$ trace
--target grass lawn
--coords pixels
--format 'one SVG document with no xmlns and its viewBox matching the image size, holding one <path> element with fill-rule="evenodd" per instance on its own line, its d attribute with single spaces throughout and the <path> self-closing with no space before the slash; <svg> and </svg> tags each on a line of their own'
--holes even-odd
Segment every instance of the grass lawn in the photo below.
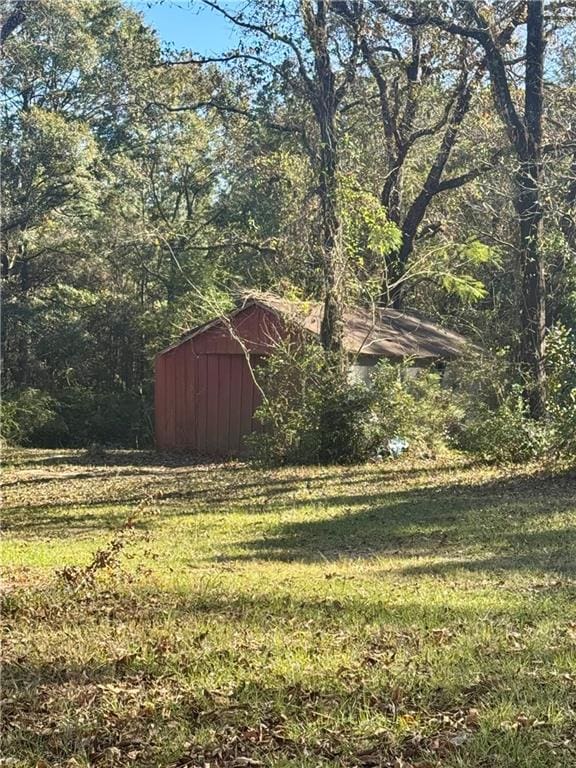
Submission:
<svg viewBox="0 0 576 768">
<path fill-rule="evenodd" d="M 348 468 L 327 467 L 262 470 L 239 464 L 194 466 L 144 453 L 115 452 L 99 458 L 80 452 L 27 451 L 8 454 L 4 475 L 4 648 L 1 766 L 130 766 L 208 768 L 243 766 L 338 766 L 564 768 L 576 764 L 576 479 L 567 472 L 549 477 L 535 467 L 503 469 L 471 464 L 468 459 L 406 460 Z M 134 529 L 121 527 L 132 516 Z"/>
</svg>

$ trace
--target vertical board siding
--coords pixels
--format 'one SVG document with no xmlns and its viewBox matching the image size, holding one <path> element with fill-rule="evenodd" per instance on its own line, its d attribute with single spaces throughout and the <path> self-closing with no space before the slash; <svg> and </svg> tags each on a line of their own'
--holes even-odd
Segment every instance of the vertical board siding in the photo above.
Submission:
<svg viewBox="0 0 576 768">
<path fill-rule="evenodd" d="M 252 377 L 243 346 L 250 352 L 252 365 L 258 365 L 270 352 L 274 341 L 282 335 L 282 322 L 272 313 L 259 306 L 250 306 L 232 318 L 233 334 L 224 323 L 211 325 L 193 338 L 186 340 L 158 355 L 155 367 L 155 412 L 156 446 L 162 450 L 190 450 L 201 454 L 214 455 L 239 454 L 245 449 L 245 437 L 255 430 L 261 429 L 252 415 L 263 399 Z M 237 343 L 236 335 L 243 340 L 243 344 Z"/>
<path fill-rule="evenodd" d="M 196 449 L 201 453 L 207 453 L 207 355 L 201 354 L 196 357 L 197 377 L 197 389 L 195 401 L 197 432 Z"/>
<path fill-rule="evenodd" d="M 241 373 L 241 379 L 242 395 L 240 407 L 240 423 L 241 445 L 241 450 L 245 449 L 245 443 L 244 438 L 250 434 L 251 430 L 251 426 L 253 409 L 253 394 L 255 386 L 247 361 L 244 358 Z"/>
<path fill-rule="evenodd" d="M 229 448 L 231 453 L 237 453 L 240 451 L 241 439 L 241 423 L 240 419 L 242 396 L 242 365 L 246 363 L 243 355 L 230 355 L 230 407 L 229 430 L 228 440 Z"/>
<path fill-rule="evenodd" d="M 187 368 L 186 363 L 186 355 L 187 347 L 186 345 L 178 350 L 178 354 L 174 355 L 174 378 L 175 376 L 174 386 L 175 442 L 177 449 L 182 449 L 186 448 L 186 436 L 188 417 L 188 413 L 186 393 Z"/>
<path fill-rule="evenodd" d="M 206 449 L 209 454 L 217 454 L 218 450 L 218 416 L 219 404 L 218 400 L 219 384 L 219 354 L 206 355 L 207 362 L 206 423 Z"/>
<path fill-rule="evenodd" d="M 252 402 L 252 408 L 251 431 L 256 432 L 262 431 L 262 426 L 258 420 L 254 416 L 255 412 L 262 403 L 262 395 L 259 389 L 253 381 Z M 252 363 L 256 378 L 259 375 L 258 370 L 258 366 L 262 365 L 265 357 L 261 355 L 253 356 Z"/>
<path fill-rule="evenodd" d="M 229 444 L 228 440 L 230 413 L 230 355 L 218 355 L 218 380 L 214 389 L 218 399 L 217 402 L 218 424 L 213 426 L 217 427 L 218 440 L 217 442 L 219 454 L 226 454 L 229 450 Z"/>
<path fill-rule="evenodd" d="M 195 450 L 197 441 L 196 426 L 196 406 L 195 402 L 196 392 L 196 376 L 197 372 L 196 359 L 192 345 L 186 345 L 187 351 L 185 360 L 186 380 L 186 384 L 185 397 L 187 406 L 186 449 Z"/>
</svg>

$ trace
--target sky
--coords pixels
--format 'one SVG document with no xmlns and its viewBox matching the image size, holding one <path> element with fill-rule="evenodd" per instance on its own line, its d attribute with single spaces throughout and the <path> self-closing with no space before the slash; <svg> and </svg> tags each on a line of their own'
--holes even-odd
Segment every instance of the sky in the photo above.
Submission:
<svg viewBox="0 0 576 768">
<path fill-rule="evenodd" d="M 177 48 L 187 48 L 206 56 L 220 54 L 234 46 L 238 39 L 237 34 L 230 23 L 222 16 L 203 5 L 199 0 L 127 0 L 127 4 L 144 14 L 146 23 L 156 29 L 161 40 L 165 43 L 172 44 Z M 237 3 L 232 0 L 226 4 L 232 11 Z"/>
</svg>

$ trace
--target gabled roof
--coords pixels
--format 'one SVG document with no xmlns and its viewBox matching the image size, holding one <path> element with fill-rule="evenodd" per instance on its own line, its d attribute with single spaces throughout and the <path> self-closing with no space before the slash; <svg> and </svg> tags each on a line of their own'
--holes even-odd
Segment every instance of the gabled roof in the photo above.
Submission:
<svg viewBox="0 0 576 768">
<path fill-rule="evenodd" d="M 445 329 L 430 321 L 407 313 L 387 308 L 347 308 L 344 313 L 344 347 L 349 353 L 388 357 L 397 359 L 411 357 L 419 359 L 449 359 L 460 355 L 468 343 L 462 335 Z M 294 322 L 315 335 L 319 335 L 323 310 L 322 303 L 291 302 L 271 294 L 251 294 L 244 297 L 242 307 L 252 304 L 256 304 L 268 308 L 280 316 Z"/>
<path fill-rule="evenodd" d="M 450 359 L 460 355 L 468 343 L 466 339 L 458 333 L 444 329 L 435 323 L 413 315 L 387 308 L 347 308 L 344 313 L 344 328 L 343 345 L 350 354 L 376 356 L 400 359 L 412 357 L 420 360 Z M 268 293 L 250 293 L 243 296 L 238 305 L 226 318 L 232 318 L 251 306 L 260 306 L 272 312 L 286 322 L 294 324 L 319 337 L 323 310 L 321 302 L 300 302 L 290 301 Z M 218 317 L 193 329 L 185 334 L 177 346 L 223 323 L 224 318 Z"/>
</svg>

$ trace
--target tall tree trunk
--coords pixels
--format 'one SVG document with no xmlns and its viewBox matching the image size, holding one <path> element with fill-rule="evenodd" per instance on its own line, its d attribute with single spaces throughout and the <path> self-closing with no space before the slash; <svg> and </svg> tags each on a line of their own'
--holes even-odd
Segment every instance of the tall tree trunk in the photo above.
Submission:
<svg viewBox="0 0 576 768">
<path fill-rule="evenodd" d="M 309 4 L 303 4 L 304 22 L 314 54 L 315 78 L 310 97 L 320 133 L 319 170 L 319 192 L 321 208 L 321 225 L 324 290 L 324 309 L 320 334 L 322 346 L 328 352 L 342 355 L 343 345 L 342 267 L 339 249 L 339 237 L 340 225 L 337 194 L 338 188 L 338 157 L 336 119 L 338 101 L 329 50 L 327 15 L 330 0 L 317 0 L 314 12 Z"/>
<path fill-rule="evenodd" d="M 517 178 L 518 192 L 516 207 L 519 219 L 522 278 L 521 333 L 520 356 L 523 368 L 532 380 L 526 394 L 531 415 L 537 419 L 545 412 L 546 394 L 545 367 L 546 287 L 543 256 L 541 246 L 543 212 L 540 200 L 539 186 L 541 171 L 542 118 L 543 102 L 543 74 L 545 42 L 543 28 L 543 0 L 531 0 L 527 5 L 526 86 L 525 91 L 525 113 L 526 141 Z"/>
<path fill-rule="evenodd" d="M 472 16 L 482 22 L 482 28 L 475 34 L 485 51 L 495 102 L 519 161 L 519 169 L 516 175 L 516 211 L 518 216 L 522 281 L 522 294 L 520 308 L 520 332 L 519 361 L 524 373 L 530 380 L 525 389 L 526 401 L 533 419 L 544 415 L 546 404 L 545 356 L 546 290 L 543 256 L 541 248 L 542 222 L 543 213 L 540 195 L 544 56 L 545 49 L 543 0 L 526 0 L 526 43 L 525 92 L 523 114 L 519 113 L 512 97 L 511 82 L 507 74 L 503 50 L 488 31 L 488 26 L 470 1 L 465 0 Z"/>
<path fill-rule="evenodd" d="M 340 353 L 342 349 L 343 331 L 342 291 L 340 270 L 339 237 L 340 224 L 338 213 L 337 186 L 337 157 L 333 116 L 326 115 L 322 135 L 321 163 L 319 191 L 321 204 L 322 224 L 322 240 L 324 287 L 324 308 L 320 336 L 322 345 L 326 351 Z"/>
<path fill-rule="evenodd" d="M 519 219 L 521 248 L 520 253 L 522 276 L 522 299 L 520 317 L 521 330 L 520 351 L 520 359 L 525 372 L 531 378 L 531 383 L 527 388 L 526 395 L 531 414 L 537 418 L 543 414 L 545 406 L 545 380 L 544 357 L 545 323 L 545 274 L 540 245 L 542 230 L 542 212 L 536 185 L 538 172 L 536 165 L 525 162 L 516 176 L 519 190 L 516 206 Z"/>
<path fill-rule="evenodd" d="M 18 0 L 9 14 L 2 21 L 0 27 L 0 43 L 2 46 L 8 38 L 26 19 L 26 0 Z"/>
</svg>

